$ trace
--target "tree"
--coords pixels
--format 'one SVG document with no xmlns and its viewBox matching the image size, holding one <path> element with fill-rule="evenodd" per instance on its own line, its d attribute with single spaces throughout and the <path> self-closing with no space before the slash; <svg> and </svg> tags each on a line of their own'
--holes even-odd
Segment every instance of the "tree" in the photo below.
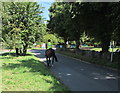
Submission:
<svg viewBox="0 0 120 93">
<path fill-rule="evenodd" d="M 79 11 L 81 12 L 79 16 L 81 19 L 82 17 L 82 22 L 85 30 L 89 35 L 94 37 L 96 40 L 101 41 L 102 52 L 108 52 L 110 42 L 112 34 L 114 30 L 112 22 L 112 17 L 110 17 L 112 9 L 111 6 L 114 3 L 110 3 L 106 2 L 108 3 L 82 3 L 81 2 Z"/>
<path fill-rule="evenodd" d="M 65 42 L 69 40 L 71 41 L 74 40 L 76 41 L 76 47 L 78 50 L 80 43 L 81 35 L 85 32 L 88 36 L 94 38 L 95 40 L 96 41 L 101 43 L 102 51 L 103 52 L 108 52 L 110 41 L 113 39 L 118 41 L 120 40 L 119 36 L 120 32 L 119 27 L 120 29 L 119 23 L 120 25 L 120 12 L 119 14 L 120 7 L 120 3 L 116 3 L 104 2 L 105 3 L 99 2 L 101 3 L 95 2 L 94 3 L 92 2 L 87 3 L 85 2 L 68 3 L 62 2 L 58 2 L 60 3 L 55 3 L 51 6 L 49 10 L 50 12 L 50 20 L 48 25 L 47 25 L 51 32 L 58 34 L 59 36 L 63 37 Z"/>
<path fill-rule="evenodd" d="M 120 2 L 116 2 L 118 3 L 111 3 L 110 5 L 112 9 L 111 13 L 112 14 L 108 16 L 112 18 L 112 22 L 114 30 L 112 34 L 113 34 L 112 39 L 113 40 L 117 41 L 115 42 L 120 42 L 120 11 L 119 13 L 120 9 Z"/>
<path fill-rule="evenodd" d="M 3 7 L 2 18 L 3 27 L 2 32 L 3 30 L 2 36 L 4 37 L 2 37 L 5 42 L 6 42 L 10 39 L 11 41 L 15 40 L 13 45 L 13 48 L 17 49 L 16 50 L 16 54 L 19 54 L 20 49 L 21 50 L 23 55 L 25 55 L 27 51 L 28 46 L 35 43 L 36 41 L 41 40 L 43 33 L 43 32 L 45 29 L 45 25 L 43 23 L 43 19 L 41 15 L 42 11 L 41 12 L 41 7 L 35 2 L 11 2 L 9 3 L 3 3 Z M 6 36 L 9 32 L 9 34 L 6 38 Z M 8 42 L 7 44 L 9 44 Z"/>
<path fill-rule="evenodd" d="M 69 29 L 67 30 L 69 34 L 73 41 L 74 39 L 76 42 L 76 49 L 79 49 L 81 36 L 84 32 L 83 26 L 81 20 L 80 16 L 79 18 L 80 12 L 78 11 L 79 9 L 79 2 L 75 3 L 70 3 L 69 5 L 69 2 L 67 6 L 69 6 L 68 11 L 67 13 L 64 13 L 68 15 L 66 18 L 66 24 L 69 24 L 67 25 L 66 25 L 66 29 Z M 65 10 L 67 11 L 66 8 Z"/>
<path fill-rule="evenodd" d="M 58 44 L 58 37 L 57 39 L 56 35 L 52 34 L 47 34 L 43 36 L 43 42 L 47 43 L 49 39 L 50 39 L 53 44 Z"/>
<path fill-rule="evenodd" d="M 50 22 L 49 20 L 48 28 L 50 28 L 52 32 L 58 34 L 61 38 L 62 36 L 65 42 L 65 46 L 66 48 L 66 43 L 67 41 L 71 41 L 75 40 L 76 42 L 76 47 L 78 50 L 80 43 L 80 41 L 79 41 L 81 33 L 82 33 L 81 26 L 80 28 L 79 24 L 80 26 L 79 21 L 77 18 L 79 16 L 75 16 L 76 11 L 73 12 L 74 4 L 75 3 L 65 3 L 61 2 L 63 3 L 54 3 L 49 10 L 50 12 Z M 78 25 L 75 25 L 76 24 Z"/>
<path fill-rule="evenodd" d="M 66 49 L 66 43 L 69 37 L 69 35 L 66 31 L 64 23 L 65 22 L 65 18 L 62 12 L 64 9 L 64 2 L 60 2 L 56 3 L 52 3 L 54 4 L 50 7 L 49 12 L 50 10 L 50 20 L 47 26 L 48 27 L 48 31 L 53 33 L 57 33 L 56 34 L 64 39 L 64 46 Z"/>
</svg>

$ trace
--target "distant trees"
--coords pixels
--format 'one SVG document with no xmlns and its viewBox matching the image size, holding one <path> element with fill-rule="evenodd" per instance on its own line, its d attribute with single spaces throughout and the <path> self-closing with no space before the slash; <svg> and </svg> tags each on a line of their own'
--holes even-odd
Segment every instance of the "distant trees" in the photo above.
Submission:
<svg viewBox="0 0 120 93">
<path fill-rule="evenodd" d="M 58 39 L 56 35 L 47 33 L 48 34 L 44 35 L 42 41 L 45 43 L 47 43 L 49 39 L 50 39 L 53 44 L 58 44 L 59 38 Z"/>
<path fill-rule="evenodd" d="M 46 30 L 44 23 L 43 24 L 43 19 L 41 15 L 42 11 L 41 12 L 41 7 L 35 2 L 4 2 L 2 4 L 3 8 L 2 9 L 2 26 L 3 24 L 2 31 L 2 40 L 6 46 L 10 47 L 11 48 L 15 48 L 16 50 L 16 54 L 18 55 L 20 54 L 25 55 L 27 51 L 28 46 L 34 44 L 36 41 L 41 40 L 44 33 L 45 28 Z"/>
<path fill-rule="evenodd" d="M 120 2 L 105 2 L 107 3 L 97 2 L 78 2 L 74 3 L 70 2 L 71 3 L 65 2 L 57 2 L 59 3 L 55 3 L 50 7 L 49 12 L 50 10 L 50 20 L 48 26 L 49 29 L 54 33 L 55 33 L 64 38 L 65 36 L 66 40 L 75 40 L 76 42 L 76 48 L 79 48 L 81 35 L 84 33 L 85 33 L 90 37 L 94 38 L 97 41 L 101 42 L 102 52 L 108 52 L 109 46 L 111 40 L 116 40 L 118 43 L 120 39 L 119 37 L 120 35 L 120 29 L 119 31 L 120 25 L 120 12 L 119 14 L 120 8 Z"/>
</svg>

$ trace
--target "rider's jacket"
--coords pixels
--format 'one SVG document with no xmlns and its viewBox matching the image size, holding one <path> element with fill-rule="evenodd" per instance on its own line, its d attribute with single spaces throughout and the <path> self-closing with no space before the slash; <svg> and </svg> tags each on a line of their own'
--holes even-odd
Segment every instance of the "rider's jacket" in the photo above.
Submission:
<svg viewBox="0 0 120 93">
<path fill-rule="evenodd" d="M 48 49 L 52 48 L 52 43 L 50 42 L 48 42 L 47 47 Z"/>
</svg>

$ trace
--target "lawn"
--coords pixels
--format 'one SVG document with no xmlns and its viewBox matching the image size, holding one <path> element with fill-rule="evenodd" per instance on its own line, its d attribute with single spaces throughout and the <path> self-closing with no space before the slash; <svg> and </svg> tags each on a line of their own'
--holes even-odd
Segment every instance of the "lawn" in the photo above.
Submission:
<svg viewBox="0 0 120 93">
<path fill-rule="evenodd" d="M 32 48 L 28 48 L 31 49 L 46 49 L 46 48 L 34 47 Z"/>
<path fill-rule="evenodd" d="M 10 56 L 9 53 L 4 53 L 1 57 L 0 55 L 1 59 L 0 59 L 2 62 L 2 91 L 49 91 L 53 92 L 57 91 L 61 91 L 65 92 L 70 90 L 64 85 L 56 79 L 50 71 L 43 63 L 39 61 L 39 59 L 34 56 L 35 55 L 29 53 L 27 56 L 15 56 L 15 53 L 10 53 Z"/>
<path fill-rule="evenodd" d="M 93 49 L 89 49 L 92 50 L 97 51 L 101 51 L 103 49 L 101 48 L 91 48 Z M 120 48 L 114 48 L 113 51 L 114 52 L 118 49 L 120 49 Z M 112 48 L 109 48 L 109 52 L 112 52 Z"/>
</svg>

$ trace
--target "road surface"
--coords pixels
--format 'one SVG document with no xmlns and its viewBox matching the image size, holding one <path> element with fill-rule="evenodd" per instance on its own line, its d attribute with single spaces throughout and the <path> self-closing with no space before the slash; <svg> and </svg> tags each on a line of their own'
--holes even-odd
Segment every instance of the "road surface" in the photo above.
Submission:
<svg viewBox="0 0 120 93">
<path fill-rule="evenodd" d="M 73 91 L 118 91 L 118 72 L 107 68 L 92 64 L 75 59 L 70 57 L 64 56 L 60 54 L 56 54 L 58 58 L 58 62 L 55 62 L 54 66 L 51 69 L 51 70 L 57 78 L 59 78 L 61 82 L 65 84 L 67 86 Z M 40 58 L 41 61 L 45 62 L 45 58 L 44 54 L 45 50 L 31 50 L 36 56 Z"/>
</svg>

